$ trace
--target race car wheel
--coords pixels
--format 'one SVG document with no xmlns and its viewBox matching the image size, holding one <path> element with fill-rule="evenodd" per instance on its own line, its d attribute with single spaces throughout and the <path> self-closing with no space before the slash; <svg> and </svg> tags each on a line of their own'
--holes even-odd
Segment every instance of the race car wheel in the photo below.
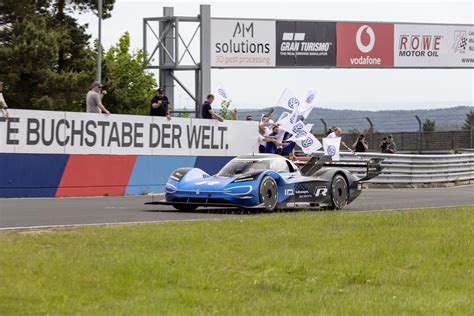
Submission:
<svg viewBox="0 0 474 316">
<path fill-rule="evenodd" d="M 348 187 L 346 179 L 342 176 L 342 175 L 338 174 L 333 177 L 331 185 L 331 198 L 332 206 L 329 208 L 333 210 L 338 210 L 343 208 L 347 203 L 348 199 Z"/>
<path fill-rule="evenodd" d="M 260 184 L 259 192 L 260 198 L 260 202 L 263 203 L 265 210 L 270 212 L 275 210 L 278 202 L 278 188 L 276 183 L 274 179 L 269 176 L 265 176 L 262 180 Z"/>
<path fill-rule="evenodd" d="M 180 211 L 191 212 L 193 212 L 197 207 L 196 205 L 188 204 L 173 204 L 173 207 Z"/>
</svg>

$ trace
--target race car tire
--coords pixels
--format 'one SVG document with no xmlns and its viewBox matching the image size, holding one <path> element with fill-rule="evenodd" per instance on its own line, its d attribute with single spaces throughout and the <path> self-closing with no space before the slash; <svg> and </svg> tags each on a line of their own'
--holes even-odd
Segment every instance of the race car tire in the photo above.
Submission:
<svg viewBox="0 0 474 316">
<path fill-rule="evenodd" d="M 197 206 L 196 205 L 188 204 L 173 204 L 173 207 L 180 211 L 188 212 L 192 212 L 196 210 L 197 208 Z"/>
<path fill-rule="evenodd" d="M 329 208 L 332 210 L 339 210 L 343 208 L 347 204 L 348 198 L 348 187 L 346 179 L 340 174 L 336 174 L 332 180 L 330 189 L 331 193 L 331 205 Z"/>
<path fill-rule="evenodd" d="M 275 210 L 277 206 L 278 202 L 278 188 L 275 180 L 270 176 L 265 176 L 262 180 L 260 184 L 259 191 L 260 202 L 263 204 L 266 211 L 271 212 Z"/>
</svg>

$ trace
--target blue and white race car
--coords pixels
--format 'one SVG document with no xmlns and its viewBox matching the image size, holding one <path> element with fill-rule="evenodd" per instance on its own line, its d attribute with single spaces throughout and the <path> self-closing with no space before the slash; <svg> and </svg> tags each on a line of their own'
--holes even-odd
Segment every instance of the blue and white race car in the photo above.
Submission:
<svg viewBox="0 0 474 316">
<path fill-rule="evenodd" d="M 231 160 L 216 174 L 212 176 L 197 168 L 181 168 L 173 171 L 166 184 L 166 192 L 164 200 L 148 202 L 148 204 L 171 205 L 181 211 L 192 211 L 201 206 L 219 207 L 261 208 L 271 212 L 277 209 L 293 209 L 297 208 L 306 209 L 318 208 L 341 209 L 347 204 L 351 203 L 361 192 L 361 181 L 365 181 L 378 175 L 381 171 L 380 160 L 373 159 L 367 163 L 367 175 L 360 179 L 331 161 L 330 156 L 313 157 L 305 164 L 301 170 L 291 161 L 282 156 L 269 154 L 256 154 L 239 156 Z"/>
</svg>

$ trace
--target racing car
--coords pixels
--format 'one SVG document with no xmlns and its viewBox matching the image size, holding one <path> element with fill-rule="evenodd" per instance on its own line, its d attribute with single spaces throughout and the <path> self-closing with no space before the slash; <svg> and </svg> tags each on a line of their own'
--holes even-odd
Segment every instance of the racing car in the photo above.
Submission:
<svg viewBox="0 0 474 316">
<path fill-rule="evenodd" d="M 192 211 L 201 206 L 214 207 L 260 208 L 269 211 L 273 211 L 277 209 L 313 209 L 326 208 L 335 210 L 341 209 L 359 196 L 361 192 L 361 182 L 366 181 L 378 175 L 382 169 L 380 165 L 380 159 L 374 158 L 366 162 L 367 170 L 365 177 L 359 178 L 342 168 L 343 164 L 333 163 L 330 156 L 313 157 L 300 169 L 290 160 L 282 156 L 270 154 L 253 154 L 240 156 L 230 160 L 216 175 L 210 175 L 198 168 L 180 168 L 172 172 L 166 184 L 165 199 L 149 202 L 145 204 L 171 205 L 175 208 L 182 211 Z"/>
</svg>

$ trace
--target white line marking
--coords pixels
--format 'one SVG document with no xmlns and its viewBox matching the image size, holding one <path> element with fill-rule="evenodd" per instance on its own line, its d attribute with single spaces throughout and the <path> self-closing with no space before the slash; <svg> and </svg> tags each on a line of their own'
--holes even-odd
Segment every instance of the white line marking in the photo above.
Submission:
<svg viewBox="0 0 474 316">
<path fill-rule="evenodd" d="M 234 214 L 231 216 L 216 218 L 211 217 L 207 218 L 191 219 L 185 219 L 154 221 L 142 221 L 124 222 L 102 223 L 78 224 L 49 225 L 37 226 L 26 226 L 14 227 L 0 228 L 0 232 L 20 230 L 52 229 L 83 227 L 106 226 L 128 225 L 147 224 L 161 224 L 183 222 L 217 221 L 233 219 L 250 219 L 262 216 L 270 216 L 273 214 L 263 214 L 250 216 Z M 449 206 L 422 207 L 379 210 L 369 210 L 363 211 L 349 210 L 347 211 L 323 212 L 327 214 L 354 214 L 367 213 L 390 212 L 431 209 L 443 209 L 465 207 L 474 207 L 474 205 L 470 204 L 471 205 Z M 275 214 L 286 214 L 281 212 L 276 212 Z M 310 211 L 316 214 L 319 211 Z M 290 215 L 290 212 L 285 213 Z M 296 214 L 296 212 L 291 212 L 291 213 Z"/>
</svg>

